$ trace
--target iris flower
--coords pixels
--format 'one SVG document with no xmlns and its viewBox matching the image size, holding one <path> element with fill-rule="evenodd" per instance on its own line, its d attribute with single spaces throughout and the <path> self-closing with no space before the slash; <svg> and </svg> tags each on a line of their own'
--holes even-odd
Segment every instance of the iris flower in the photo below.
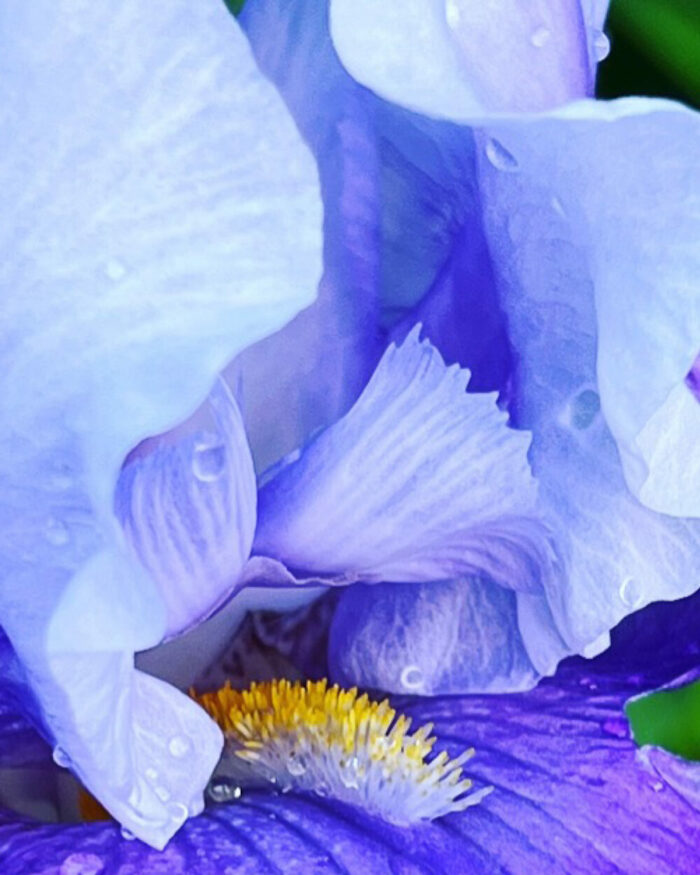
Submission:
<svg viewBox="0 0 700 875">
<path fill-rule="evenodd" d="M 638 753 L 622 709 L 632 694 L 695 678 L 697 599 L 646 608 L 609 636 L 623 616 L 654 601 L 686 597 L 698 589 L 700 464 L 698 249 L 700 190 L 694 156 L 699 117 L 678 104 L 640 99 L 601 104 L 591 100 L 606 3 L 450 3 L 250 0 L 238 25 L 219 2 L 120 2 L 106 8 L 71 0 L 5 5 L 0 15 L 3 156 L 2 187 L 12 222 L 3 229 L 0 499 L 3 702 L 0 762 L 47 785 L 66 766 L 121 824 L 46 825 L 6 811 L 0 831 L 2 872 L 447 871 L 693 871 L 697 834 L 697 767 L 655 747 Z M 349 805 L 339 786 L 245 790 L 241 798 L 204 809 L 202 793 L 222 753 L 222 731 L 182 689 L 221 670 L 241 616 L 252 606 L 281 611 L 332 587 L 334 594 L 292 621 L 292 649 L 309 674 L 398 695 L 394 705 L 417 723 L 431 722 L 440 744 L 454 756 L 475 745 L 467 770 L 478 787 L 496 788 L 478 804 L 427 823 L 394 826 L 374 813 L 372 790 Z M 397 811 L 413 799 L 408 783 Z"/>
</svg>

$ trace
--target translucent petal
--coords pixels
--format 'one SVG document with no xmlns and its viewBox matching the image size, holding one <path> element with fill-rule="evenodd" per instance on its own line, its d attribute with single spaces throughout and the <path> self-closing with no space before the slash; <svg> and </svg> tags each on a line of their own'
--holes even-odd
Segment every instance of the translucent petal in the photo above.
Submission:
<svg viewBox="0 0 700 875">
<path fill-rule="evenodd" d="M 189 437 L 180 436 L 174 443 L 161 443 L 145 455 L 129 462 L 120 474 L 115 497 L 116 512 L 136 555 L 156 583 L 167 609 L 167 635 L 172 636 L 189 628 L 211 614 L 232 591 L 250 552 L 256 520 L 256 484 L 252 460 L 238 406 L 223 380 L 219 381 L 208 402 L 214 420 L 210 429 L 197 431 Z"/>
<path fill-rule="evenodd" d="M 190 414 L 208 393 L 217 373 L 238 350 L 280 326 L 312 298 L 320 265 L 320 213 L 315 167 L 277 95 L 258 73 L 244 38 L 222 3 L 157 2 L 147 5 L 125 0 L 107 9 L 75 0 L 4 5 L 0 13 L 2 100 L 0 131 L 3 155 L 0 183 L 10 210 L 2 229 L 0 395 L 1 619 L 34 687 L 51 733 L 89 786 L 140 836 L 161 845 L 184 818 L 164 818 L 169 805 L 186 805 L 200 792 L 219 751 L 220 737 L 175 690 L 162 692 L 163 725 L 185 719 L 195 752 L 187 774 L 173 781 L 171 803 L 125 802 L 141 785 L 135 772 L 144 746 L 138 728 L 144 706 L 131 665 L 132 652 L 160 641 L 166 628 L 165 610 L 154 583 L 130 561 L 112 510 L 113 490 L 124 455 L 144 437 L 162 432 Z M 105 745 L 101 720 L 127 702 Z M 81 678 L 75 669 L 94 651 L 95 673 Z M 76 707 L 81 697 L 104 708 Z M 86 685 L 92 677 L 100 695 Z"/>
<path fill-rule="evenodd" d="M 545 110 L 592 93 L 594 64 L 589 61 L 588 36 L 579 4 L 568 0 L 533 0 L 526 4 L 513 0 L 403 0 L 388 0 L 380 5 L 369 0 L 331 0 L 331 26 L 335 46 L 348 71 L 358 80 L 383 96 L 417 111 L 463 119 L 487 112 L 525 112 Z"/>
<path fill-rule="evenodd" d="M 514 589 L 538 591 L 553 562 L 545 525 L 538 515 L 536 489 L 527 464 L 528 435 L 508 428 L 493 395 L 464 394 L 469 374 L 456 367 L 446 368 L 437 350 L 427 342 L 419 342 L 416 328 L 399 347 L 390 346 L 358 402 L 344 418 L 314 439 L 297 460 L 284 468 L 261 489 L 254 552 L 278 559 L 293 569 L 326 574 L 354 574 L 366 580 L 420 581 L 447 578 L 459 573 L 483 572 Z"/>
</svg>

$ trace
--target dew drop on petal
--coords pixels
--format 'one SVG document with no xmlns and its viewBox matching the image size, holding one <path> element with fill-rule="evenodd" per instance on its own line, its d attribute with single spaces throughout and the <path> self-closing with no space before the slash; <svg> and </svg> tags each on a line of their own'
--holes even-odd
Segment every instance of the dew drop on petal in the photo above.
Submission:
<svg viewBox="0 0 700 875">
<path fill-rule="evenodd" d="M 207 788 L 207 795 L 213 802 L 220 803 L 227 802 L 241 797 L 241 788 L 234 782 L 227 778 L 219 777 L 211 780 Z"/>
<path fill-rule="evenodd" d="M 122 838 L 127 841 L 133 841 L 135 838 L 134 834 L 125 827 L 122 827 L 120 831 Z"/>
<path fill-rule="evenodd" d="M 157 780 L 158 776 L 157 770 L 152 767 L 150 767 L 145 770 L 145 775 L 147 779 L 151 782 Z"/>
<path fill-rule="evenodd" d="M 45 530 L 45 536 L 47 541 L 54 546 L 64 546 L 69 542 L 70 538 L 69 531 L 65 524 L 56 518 L 51 518 L 47 523 Z"/>
<path fill-rule="evenodd" d="M 573 427 L 579 430 L 585 430 L 593 423 L 600 410 L 600 397 L 596 391 L 589 389 L 585 389 L 576 395 L 571 404 L 571 418 Z"/>
<path fill-rule="evenodd" d="M 664 786 L 663 782 L 659 781 L 652 783 L 651 787 L 654 792 L 659 792 L 663 790 Z"/>
<path fill-rule="evenodd" d="M 595 59 L 599 63 L 606 59 L 610 52 L 610 41 L 606 34 L 601 31 L 597 31 L 594 36 L 593 41 L 593 51 Z"/>
<path fill-rule="evenodd" d="M 54 761 L 59 767 L 64 768 L 68 768 L 71 762 L 69 757 L 65 751 L 59 746 L 56 746 L 53 750 L 52 757 Z"/>
<path fill-rule="evenodd" d="M 423 674 L 419 666 L 415 665 L 407 665 L 402 671 L 400 677 L 400 683 L 405 689 L 412 690 L 416 690 L 422 688 L 424 684 L 424 679 Z"/>
<path fill-rule="evenodd" d="M 189 751 L 191 746 L 189 739 L 184 736 L 178 735 L 171 738 L 168 748 L 171 755 L 176 758 L 183 758 Z"/>
<path fill-rule="evenodd" d="M 641 604 L 642 596 L 637 581 L 632 577 L 626 577 L 623 581 L 620 587 L 619 594 L 622 601 L 628 608 L 636 608 Z"/>
<path fill-rule="evenodd" d="M 539 27 L 531 34 L 531 42 L 533 46 L 540 48 L 544 46 L 550 39 L 552 35 L 550 30 L 545 27 Z"/>
<path fill-rule="evenodd" d="M 496 138 L 488 138 L 485 149 L 486 155 L 490 163 L 497 169 L 507 172 L 513 172 L 517 170 L 519 165 L 517 160 Z"/>
<path fill-rule="evenodd" d="M 303 759 L 293 754 L 290 758 L 287 764 L 287 769 L 290 774 L 296 777 L 304 774 L 308 770 Z"/>
<path fill-rule="evenodd" d="M 200 441 L 195 444 L 192 461 L 193 473 L 198 480 L 205 482 L 214 482 L 220 478 L 224 470 L 226 458 L 226 450 L 224 444 L 218 441 Z"/>
<path fill-rule="evenodd" d="M 189 814 L 187 806 L 181 803 L 173 803 L 169 806 L 168 810 L 172 820 L 178 822 L 182 822 L 186 820 Z"/>
<path fill-rule="evenodd" d="M 171 797 L 170 792 L 166 788 L 161 786 L 154 787 L 154 791 L 159 800 L 164 803 L 168 801 Z"/>
</svg>

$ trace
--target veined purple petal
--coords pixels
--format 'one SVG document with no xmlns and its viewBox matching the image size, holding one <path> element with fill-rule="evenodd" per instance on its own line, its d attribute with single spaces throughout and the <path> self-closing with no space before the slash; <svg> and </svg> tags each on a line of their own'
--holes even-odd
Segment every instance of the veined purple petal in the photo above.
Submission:
<svg viewBox="0 0 700 875">
<path fill-rule="evenodd" d="M 28 713 L 36 712 L 36 705 L 20 663 L 6 635 L 0 628 L 0 769 L 31 767 L 45 767 L 51 760 L 51 749 L 27 717 Z"/>
<path fill-rule="evenodd" d="M 245 346 L 278 328 L 313 298 L 320 265 L 320 208 L 315 167 L 278 95 L 258 72 L 244 36 L 221 2 L 119 2 L 108 7 L 68 0 L 5 5 L 0 13 L 0 70 L 5 96 L 0 109 L 1 187 L 11 212 L 2 226 L 0 388 L 0 620 L 24 666 L 52 738 L 86 784 L 135 833 L 161 846 L 187 816 L 186 805 L 195 804 L 220 751 L 221 735 L 211 722 L 181 693 L 133 672 L 133 652 L 160 642 L 167 626 L 158 588 L 130 557 L 113 511 L 113 492 L 123 459 L 143 438 L 172 428 L 201 403 L 219 371 Z M 167 736 L 148 738 L 155 725 L 184 734 L 192 751 L 186 770 L 171 764 Z M 146 787 L 145 769 L 158 771 L 164 794 Z M 158 725 L 153 720 L 153 701 L 161 708 Z"/>
<path fill-rule="evenodd" d="M 288 465 L 261 488 L 254 551 L 305 572 L 354 575 L 370 581 L 414 581 L 444 579 L 460 573 L 484 573 L 513 589 L 538 592 L 554 561 L 544 524 L 538 513 L 536 489 L 527 461 L 528 435 L 506 427 L 506 416 L 497 409 L 494 395 L 464 394 L 469 375 L 456 366 L 446 368 L 437 350 L 427 342 L 419 342 L 417 328 L 398 347 L 391 345 L 358 402 L 344 418 L 314 439 L 296 461 Z"/>
<path fill-rule="evenodd" d="M 532 0 L 526 4 L 513 0 L 441 0 L 374 3 L 370 0 L 331 0 L 331 24 L 334 42 L 342 60 L 353 76 L 379 93 L 414 110 L 461 120 L 490 112 L 539 112 L 591 94 L 594 80 L 595 61 L 591 62 L 587 29 L 577 0 Z"/>
<path fill-rule="evenodd" d="M 167 611 L 167 636 L 172 636 L 186 630 L 211 614 L 232 591 L 250 552 L 256 520 L 256 483 L 252 460 L 238 405 L 224 382 L 220 380 L 208 400 L 214 421 L 211 430 L 201 431 L 170 444 L 162 443 L 149 453 L 128 463 L 121 473 L 116 489 L 115 510 L 135 554 L 157 584 Z"/>
<path fill-rule="evenodd" d="M 642 875 L 695 873 L 700 827 L 691 792 L 698 765 L 667 758 L 659 751 L 640 757 L 622 710 L 626 699 L 664 673 L 657 660 L 650 674 L 620 670 L 614 671 L 608 654 L 590 663 L 575 659 L 561 667 L 556 676 L 528 693 L 401 700 L 399 707 L 419 724 L 429 719 L 450 752 L 473 744 L 477 751 L 469 766 L 477 779 L 494 785 L 494 792 L 474 808 L 414 828 L 396 827 L 370 817 L 359 810 L 318 797 L 246 791 L 238 801 L 212 806 L 185 826 L 161 855 L 141 843 L 124 841 L 115 825 L 41 826 L 5 812 L 0 820 L 0 860 L 7 875 L 46 870 L 108 873 L 130 865 L 135 871 L 219 873 L 224 872 L 379 873 L 400 871 L 441 875 L 446 871 L 470 873 L 599 873 L 632 872 Z"/>
<path fill-rule="evenodd" d="M 330 626 L 329 663 L 331 679 L 347 687 L 355 685 L 395 693 L 429 695 L 471 692 L 498 692 L 532 688 L 540 676 L 528 655 L 518 628 L 517 594 L 489 581 L 474 578 L 445 582 L 435 582 L 413 585 L 397 584 L 357 585 L 342 591 Z"/>
</svg>

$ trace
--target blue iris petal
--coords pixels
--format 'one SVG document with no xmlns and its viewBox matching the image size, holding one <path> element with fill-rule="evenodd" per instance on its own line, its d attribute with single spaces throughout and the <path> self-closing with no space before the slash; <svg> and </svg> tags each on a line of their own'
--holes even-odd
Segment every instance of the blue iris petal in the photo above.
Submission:
<svg viewBox="0 0 700 875">
<path fill-rule="evenodd" d="M 695 598 L 678 605 L 653 606 L 622 624 L 612 650 L 592 662 L 574 659 L 531 692 L 505 695 L 404 698 L 397 703 L 417 723 L 433 720 L 436 734 L 451 751 L 473 744 L 478 751 L 469 768 L 480 780 L 496 786 L 494 792 L 477 806 L 428 824 L 398 828 L 328 799 L 251 791 L 232 803 L 213 806 L 186 824 L 161 855 L 139 842 L 125 841 L 113 824 L 42 826 L 5 811 L 0 819 L 0 858 L 6 875 L 16 875 L 52 868 L 97 873 L 129 865 L 138 871 L 196 871 L 205 875 L 230 870 L 256 872 L 382 873 L 392 871 L 431 873 L 554 872 L 626 872 L 695 873 L 700 827 L 692 789 L 698 766 L 655 753 L 641 761 L 624 715 L 624 703 L 631 695 L 664 682 L 698 659 L 694 649 L 700 599 Z"/>
</svg>

